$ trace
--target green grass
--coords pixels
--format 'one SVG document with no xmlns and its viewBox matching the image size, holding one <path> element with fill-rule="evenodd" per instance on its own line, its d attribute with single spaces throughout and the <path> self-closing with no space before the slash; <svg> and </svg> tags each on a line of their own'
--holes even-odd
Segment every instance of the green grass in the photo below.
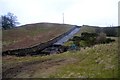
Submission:
<svg viewBox="0 0 120 80">
<path fill-rule="evenodd" d="M 74 53 L 70 52 L 66 52 L 66 54 L 68 54 L 72 56 L 74 58 L 78 59 L 78 62 L 62 66 L 62 67 L 58 69 L 58 71 L 54 74 L 53 74 L 49 77 L 75 77 L 79 78 L 77 77 L 84 78 L 115 78 L 119 75 L 117 75 L 118 69 L 118 63 L 117 48 L 117 44 L 115 43 L 111 43 L 109 44 L 103 44 L 95 46 L 91 48 L 88 48 L 82 51 L 78 51 Z"/>
<path fill-rule="evenodd" d="M 64 45 L 65 46 L 71 46 L 73 43 L 73 41 L 67 41 L 69 42 L 65 42 Z"/>
<path fill-rule="evenodd" d="M 50 55 L 44 56 L 35 56 L 17 57 L 13 56 L 3 57 L 3 66 L 5 66 L 9 67 L 10 65 L 15 66 L 17 64 L 22 63 L 26 63 L 38 61 L 50 60 L 55 61 L 59 59 L 61 60 L 64 59 L 69 61 L 71 62 L 64 62 L 63 60 L 64 65 L 56 65 L 56 70 L 51 74 L 47 74 L 46 76 L 52 78 L 84 78 L 116 78 L 118 75 L 118 53 L 117 55 L 118 47 L 117 42 L 118 41 L 107 44 L 102 44 L 96 45 L 92 47 L 88 47 L 84 49 L 82 47 L 80 51 L 69 51 L 59 54 Z M 40 74 L 38 75 L 37 73 L 39 73 L 39 70 L 35 73 L 39 76 L 43 77 Z M 58 66 L 60 67 L 57 67 Z"/>
<path fill-rule="evenodd" d="M 95 33 L 96 31 L 95 30 L 96 28 L 88 26 L 81 26 L 80 31 L 75 34 L 77 36 L 81 36 L 81 33 L 85 32 L 90 33 Z"/>
</svg>

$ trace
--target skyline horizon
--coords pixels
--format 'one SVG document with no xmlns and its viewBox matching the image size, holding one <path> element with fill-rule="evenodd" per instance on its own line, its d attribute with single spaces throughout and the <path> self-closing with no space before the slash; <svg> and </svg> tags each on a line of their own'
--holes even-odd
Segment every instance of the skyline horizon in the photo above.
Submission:
<svg viewBox="0 0 120 80">
<path fill-rule="evenodd" d="M 1 12 L 0 15 L 4 15 L 10 12 L 17 16 L 18 22 L 22 23 L 19 25 L 22 25 L 34 23 L 48 22 L 51 23 L 63 23 L 63 12 L 64 14 L 64 23 L 67 24 L 84 25 L 103 26 L 118 26 L 118 4 L 119 0 L 102 0 L 98 1 L 94 0 L 59 0 L 50 0 L 52 1 L 46 0 L 34 0 L 36 1 L 28 0 L 1 0 L 0 3 L 0 8 Z M 29 5 L 28 3 L 29 1 Z"/>
<path fill-rule="evenodd" d="M 87 26 L 100 27 L 118 27 L 118 25 L 117 25 L 113 26 L 115 25 L 103 26 L 93 25 L 85 24 L 79 25 L 67 23 L 64 23 L 65 24 L 71 25 L 82 26 Z M 57 23 L 53 22 L 37 22 L 33 23 L 30 23 L 18 25 L 16 27 L 27 25 L 36 24 L 48 23 L 49 25 L 49 23 L 52 24 L 63 24 L 63 23 L 59 23 L 55 22 Z"/>
</svg>

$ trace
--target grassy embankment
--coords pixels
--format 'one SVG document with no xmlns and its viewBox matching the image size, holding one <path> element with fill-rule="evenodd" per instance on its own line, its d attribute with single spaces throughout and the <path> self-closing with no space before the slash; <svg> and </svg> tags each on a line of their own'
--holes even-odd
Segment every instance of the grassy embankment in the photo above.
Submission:
<svg viewBox="0 0 120 80">
<path fill-rule="evenodd" d="M 75 36 L 81 36 L 81 33 L 85 32 L 90 33 L 96 33 L 96 29 L 99 27 L 95 27 L 85 26 L 81 26 L 80 31 L 75 34 Z"/>
<path fill-rule="evenodd" d="M 33 69 L 26 68 L 29 70 L 24 70 L 19 73 L 18 72 L 16 77 L 38 77 L 36 78 L 43 77 L 60 77 L 67 78 L 71 77 L 82 78 L 116 78 L 118 75 L 118 52 L 117 54 L 118 49 L 117 42 L 118 41 L 107 44 L 102 44 L 96 45 L 92 47 L 88 47 L 84 49 L 82 47 L 80 51 L 68 51 L 64 53 L 51 55 L 43 56 L 35 56 L 17 57 L 11 56 L 3 57 L 3 70 L 6 70 L 11 67 L 15 67 L 16 65 L 25 63 L 26 64 L 30 63 L 31 64 L 28 66 L 37 65 L 32 68 Z M 39 63 L 36 63 L 41 65 L 32 64 L 35 63 L 37 61 L 39 61 Z M 31 75 L 33 76 L 28 76 Z M 24 65 L 23 67 L 25 67 Z M 30 72 L 31 71 L 33 72 Z"/>
<path fill-rule="evenodd" d="M 85 49 L 81 49 L 80 51 L 72 52 L 65 52 L 69 54 L 67 55 L 72 55 L 72 58 L 74 55 L 74 58 L 78 60 L 78 62 L 71 64 L 65 66 L 61 68 L 60 72 L 58 72 L 58 74 L 52 76 L 55 77 L 62 77 L 60 76 L 65 77 L 72 77 L 89 78 L 114 78 L 118 76 L 118 50 L 117 43 L 114 42 L 109 44 L 104 44 L 96 45 L 93 47 L 88 48 L 88 47 Z"/>
<path fill-rule="evenodd" d="M 12 49 L 24 48 L 33 46 L 38 44 L 43 43 L 55 38 L 56 37 L 66 32 L 72 28 L 74 26 L 70 25 L 63 24 L 47 23 L 37 23 L 35 24 L 30 24 L 24 25 L 20 27 L 8 30 L 3 30 L 2 39 L 2 43 L 3 51 L 9 50 Z"/>
<path fill-rule="evenodd" d="M 116 38 L 116 41 L 108 44 L 101 44 L 93 46 L 94 47 L 81 48 L 80 51 L 69 51 L 59 54 L 50 55 L 44 56 L 27 56 L 23 57 L 7 56 L 3 57 L 3 71 L 6 71 L 7 75 L 8 73 L 10 77 L 31 78 L 49 77 L 66 78 L 104 78 L 116 78 L 118 75 L 118 43 Z M 88 27 L 92 29 L 90 29 L 83 27 L 81 28 L 81 32 L 79 32 L 75 35 L 79 35 L 83 32 L 92 32 L 92 34 L 95 30 L 94 28 Z M 72 43 L 73 42 L 68 42 L 64 44 L 67 45 L 71 45 Z M 15 74 L 15 76 L 13 75 L 11 74 Z M 13 69 L 15 70 L 12 70 Z"/>
</svg>

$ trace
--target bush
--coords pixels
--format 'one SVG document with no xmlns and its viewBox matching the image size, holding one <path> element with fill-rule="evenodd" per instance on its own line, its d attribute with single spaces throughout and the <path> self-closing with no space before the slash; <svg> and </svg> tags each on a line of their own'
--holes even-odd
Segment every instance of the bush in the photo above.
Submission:
<svg viewBox="0 0 120 80">
<path fill-rule="evenodd" d="M 91 46 L 96 44 L 100 44 L 103 43 L 101 44 L 109 43 L 115 41 L 115 40 L 110 38 L 106 38 L 106 34 L 102 32 L 100 33 L 99 34 L 99 35 L 95 33 L 87 33 L 85 32 L 81 34 L 81 37 L 75 36 L 74 35 L 73 39 L 71 39 L 76 46 L 78 47 L 82 47 Z"/>
<path fill-rule="evenodd" d="M 73 41 L 80 41 L 81 39 L 82 38 L 78 36 L 74 36 L 72 40 Z"/>
<path fill-rule="evenodd" d="M 114 40 L 116 39 L 107 38 L 105 42 L 108 43 L 116 41 Z"/>
<path fill-rule="evenodd" d="M 92 40 L 98 36 L 98 34 L 94 33 L 89 33 L 85 32 L 81 34 L 81 39 L 84 40 L 89 41 L 87 40 Z"/>
<path fill-rule="evenodd" d="M 106 34 L 104 33 L 100 33 L 99 36 L 97 36 L 95 43 L 105 43 L 106 39 Z"/>
<path fill-rule="evenodd" d="M 88 44 L 86 41 L 82 40 L 79 42 L 79 43 L 81 47 L 85 47 L 89 45 Z"/>
<path fill-rule="evenodd" d="M 81 41 L 73 41 L 73 45 L 74 44 L 79 47 L 80 46 L 79 42 Z"/>
</svg>

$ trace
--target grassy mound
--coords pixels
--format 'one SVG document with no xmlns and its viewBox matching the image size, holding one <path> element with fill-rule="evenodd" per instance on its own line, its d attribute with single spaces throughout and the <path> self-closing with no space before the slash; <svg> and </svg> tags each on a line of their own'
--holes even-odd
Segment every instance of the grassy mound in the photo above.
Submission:
<svg viewBox="0 0 120 80">
<path fill-rule="evenodd" d="M 29 24 L 21 26 L 20 27 L 8 30 L 3 30 L 3 39 L 2 43 L 3 51 L 9 50 L 10 49 L 25 48 L 36 45 L 39 43 L 43 43 L 48 41 L 66 32 L 72 28 L 74 26 L 72 25 L 63 24 L 49 23 L 38 23 L 34 24 Z"/>
</svg>

